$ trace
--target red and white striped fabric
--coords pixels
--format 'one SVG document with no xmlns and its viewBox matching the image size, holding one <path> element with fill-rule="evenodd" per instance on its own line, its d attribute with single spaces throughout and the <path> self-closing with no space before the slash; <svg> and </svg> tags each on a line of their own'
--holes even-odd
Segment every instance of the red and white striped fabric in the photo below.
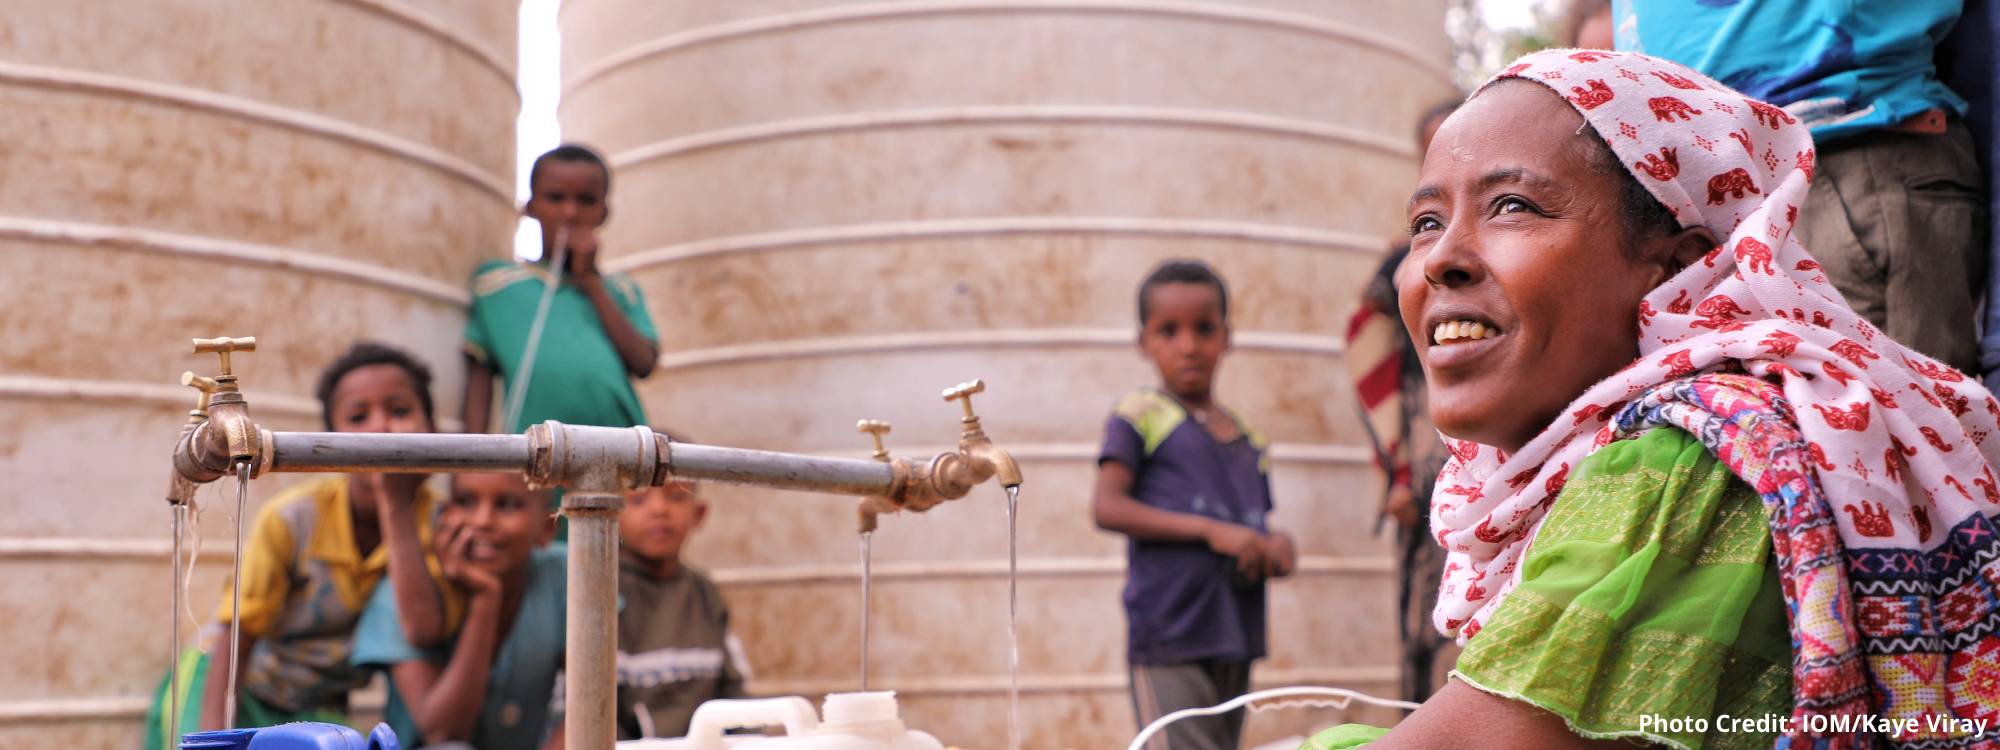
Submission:
<svg viewBox="0 0 2000 750">
<path fill-rule="evenodd" d="M 1403 356 L 1406 337 L 1400 317 L 1382 312 L 1365 302 L 1350 316 L 1343 359 L 1355 384 L 1367 426 L 1375 443 L 1378 467 L 1389 477 L 1389 487 L 1408 486 L 1411 482 L 1412 462 L 1404 418 L 1407 394 L 1403 394 Z"/>
</svg>

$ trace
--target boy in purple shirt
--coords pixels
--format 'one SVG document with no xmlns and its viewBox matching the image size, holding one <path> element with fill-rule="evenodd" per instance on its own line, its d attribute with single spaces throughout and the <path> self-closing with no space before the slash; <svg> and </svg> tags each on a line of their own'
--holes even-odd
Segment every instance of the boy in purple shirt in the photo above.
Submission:
<svg viewBox="0 0 2000 750">
<path fill-rule="evenodd" d="M 1122 597 L 1128 620 L 1128 655 L 1135 712 L 1141 727 L 1172 711 L 1221 703 L 1248 691 L 1251 662 L 1265 655 L 1265 579 L 1290 575 L 1297 559 L 1290 535 L 1269 531 L 1266 519 L 1272 507 L 1265 442 L 1240 416 L 1216 403 L 1212 391 L 1217 365 L 1229 346 L 1226 285 L 1206 264 L 1172 260 L 1156 268 L 1139 287 L 1140 350 L 1156 365 L 1162 383 L 1121 397 L 1106 425 L 1092 507 L 1096 526 L 1128 536 L 1128 580 Z M 1169 750 L 1235 750 L 1241 735 L 1243 710 L 1225 715 L 1177 722 L 1163 736 Z"/>
</svg>

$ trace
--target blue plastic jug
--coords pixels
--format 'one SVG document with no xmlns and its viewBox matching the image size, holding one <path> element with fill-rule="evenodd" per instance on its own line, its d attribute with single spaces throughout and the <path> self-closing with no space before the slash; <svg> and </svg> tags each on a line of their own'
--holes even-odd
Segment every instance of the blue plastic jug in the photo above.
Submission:
<svg viewBox="0 0 2000 750">
<path fill-rule="evenodd" d="M 378 724 L 366 739 L 349 727 L 334 724 L 301 722 L 256 729 L 240 729 L 197 732 L 184 735 L 179 750 L 400 750 L 399 743 L 393 731 L 385 724 Z"/>
<path fill-rule="evenodd" d="M 226 730 L 201 731 L 185 734 L 179 745 L 180 750 L 245 750 L 257 730 L 253 729 L 232 729 Z"/>
</svg>

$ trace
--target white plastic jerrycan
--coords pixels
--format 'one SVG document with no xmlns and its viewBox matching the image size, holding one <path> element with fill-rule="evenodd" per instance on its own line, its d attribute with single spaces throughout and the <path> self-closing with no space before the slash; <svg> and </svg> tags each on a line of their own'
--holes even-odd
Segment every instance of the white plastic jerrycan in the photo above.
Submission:
<svg viewBox="0 0 2000 750">
<path fill-rule="evenodd" d="M 672 740 L 647 740 L 619 743 L 620 750 L 944 750 L 942 743 L 927 733 L 907 729 L 900 718 L 894 691 L 828 694 L 823 705 L 824 722 L 816 718 L 809 702 L 799 697 L 747 700 L 715 700 L 702 704 L 693 715 L 688 737 Z M 782 737 L 725 737 L 723 733 L 730 728 L 757 728 L 783 725 L 787 734 Z"/>
</svg>

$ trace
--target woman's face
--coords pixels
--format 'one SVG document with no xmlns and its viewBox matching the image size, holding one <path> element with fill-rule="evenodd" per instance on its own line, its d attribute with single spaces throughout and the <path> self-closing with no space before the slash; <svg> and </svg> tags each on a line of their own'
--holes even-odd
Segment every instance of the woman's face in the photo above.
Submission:
<svg viewBox="0 0 2000 750">
<path fill-rule="evenodd" d="M 1413 248 L 1397 274 L 1401 313 L 1426 369 L 1432 418 L 1446 435 L 1515 451 L 1554 421 L 1573 398 L 1637 358 L 1637 308 L 1644 294 L 1668 277 L 1666 263 L 1642 264 L 1629 259 L 1620 195 L 1625 176 L 1593 169 L 1594 135 L 1582 131 L 1583 118 L 1547 88 L 1525 81 L 1502 81 L 1478 95 L 1449 118 L 1426 155 L 1419 185 L 1408 206 Z"/>
</svg>

